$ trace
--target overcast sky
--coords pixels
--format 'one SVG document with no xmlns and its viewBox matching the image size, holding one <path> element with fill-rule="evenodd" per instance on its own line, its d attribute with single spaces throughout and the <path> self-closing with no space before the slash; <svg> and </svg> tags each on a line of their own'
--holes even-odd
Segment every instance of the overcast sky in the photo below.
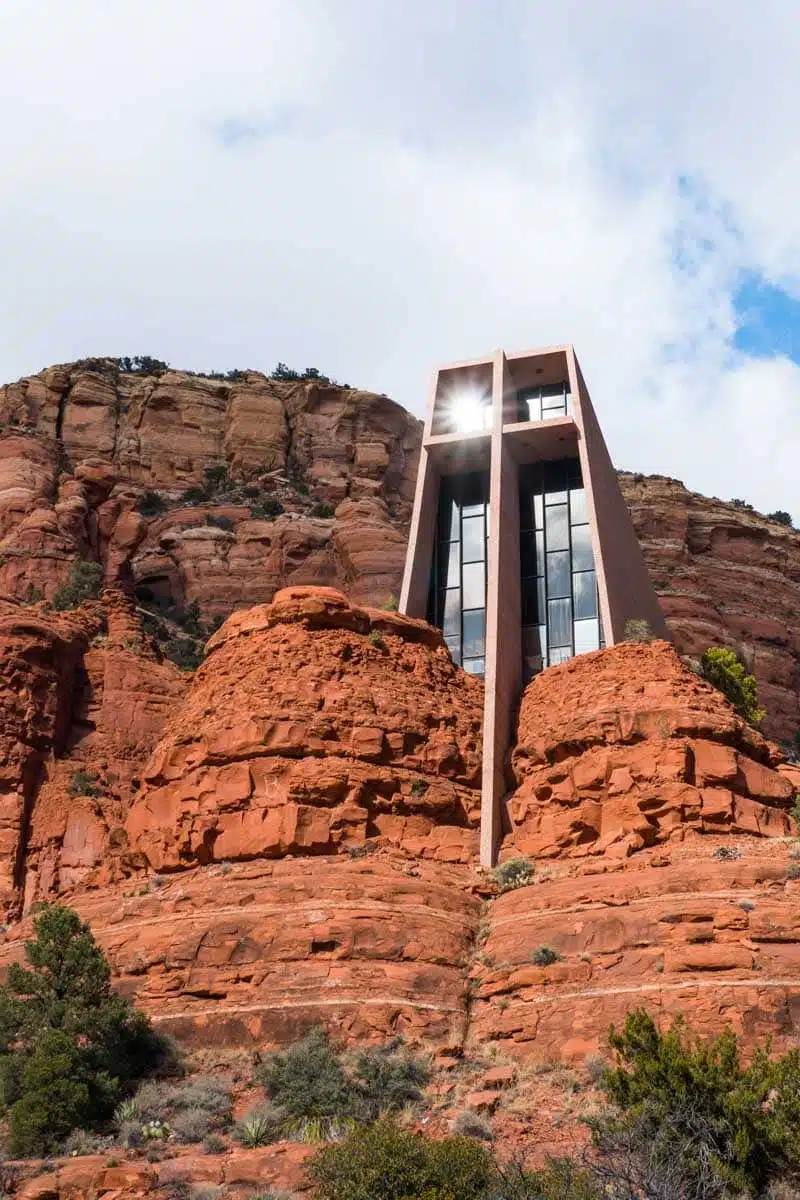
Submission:
<svg viewBox="0 0 800 1200">
<path fill-rule="evenodd" d="M 149 354 L 193 370 L 316 366 L 345 382 L 384 392 L 421 414 L 431 369 L 437 362 L 569 341 L 574 342 L 615 462 L 622 468 L 675 475 L 706 494 L 743 497 L 762 510 L 789 509 L 800 523 L 800 168 L 798 0 L 257 0 L 0 0 L 0 381 L 86 355 Z"/>
</svg>

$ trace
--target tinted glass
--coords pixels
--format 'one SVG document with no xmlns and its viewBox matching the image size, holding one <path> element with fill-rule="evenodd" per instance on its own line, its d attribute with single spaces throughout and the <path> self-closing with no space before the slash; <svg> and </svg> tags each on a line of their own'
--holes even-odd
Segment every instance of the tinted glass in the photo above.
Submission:
<svg viewBox="0 0 800 1200">
<path fill-rule="evenodd" d="M 553 647 L 550 652 L 549 657 L 549 665 L 555 665 L 569 661 L 572 656 L 572 652 L 570 646 L 564 647 Z"/>
<path fill-rule="evenodd" d="M 462 646 L 464 658 L 483 655 L 484 649 L 485 627 L 485 614 L 483 610 L 463 612 L 463 633 Z"/>
<path fill-rule="evenodd" d="M 445 635 L 454 636 L 460 635 L 460 594 L 459 589 L 455 588 L 442 593 L 441 609 L 442 619 L 442 628 Z"/>
<path fill-rule="evenodd" d="M 569 550 L 569 534 L 568 511 L 567 504 L 547 508 L 545 526 L 548 551 L 563 550 Z"/>
<path fill-rule="evenodd" d="M 522 533 L 520 540 L 521 574 L 523 578 L 536 574 L 537 567 L 535 534 L 529 533 Z"/>
<path fill-rule="evenodd" d="M 459 571 L 460 561 L 459 542 L 441 543 L 439 547 L 439 583 L 440 587 L 450 588 L 459 586 Z"/>
<path fill-rule="evenodd" d="M 539 493 L 534 496 L 534 502 L 535 528 L 542 529 L 544 522 L 544 508 L 543 497 L 541 493 Z"/>
<path fill-rule="evenodd" d="M 486 496 L 486 480 L 481 474 L 470 474 L 460 478 L 458 482 L 462 512 L 462 516 L 469 516 L 482 514 Z"/>
<path fill-rule="evenodd" d="M 483 657 L 478 658 L 465 659 L 463 663 L 463 668 L 466 673 L 478 675 L 483 675 L 485 671 L 485 661 Z"/>
<path fill-rule="evenodd" d="M 537 573 L 544 573 L 544 532 L 540 531 L 535 534 L 536 557 L 537 567 Z"/>
<path fill-rule="evenodd" d="M 541 610 L 538 603 L 538 593 L 540 581 L 534 578 L 521 581 L 521 594 L 522 610 L 521 617 L 523 625 L 537 624 Z"/>
<path fill-rule="evenodd" d="M 454 498 L 446 493 L 443 486 L 439 509 L 439 539 L 444 540 L 452 540 L 459 538 L 459 507 Z"/>
<path fill-rule="evenodd" d="M 572 627 L 571 606 L 570 599 L 548 600 L 548 626 L 550 643 L 551 647 L 564 646 L 571 646 L 572 638 Z"/>
<path fill-rule="evenodd" d="M 462 558 L 465 563 L 483 560 L 485 552 L 484 520 L 482 516 L 470 517 L 462 521 Z"/>
<path fill-rule="evenodd" d="M 444 639 L 447 646 L 450 651 L 452 659 L 456 665 L 460 665 L 461 660 L 460 645 L 460 637 L 455 637 L 445 636 Z"/>
<path fill-rule="evenodd" d="M 573 593 L 574 615 L 576 620 L 597 616 L 597 598 L 596 577 L 593 570 L 573 575 Z"/>
<path fill-rule="evenodd" d="M 567 551 L 561 551 L 547 554 L 547 591 L 548 597 L 564 597 L 570 595 L 570 557 Z"/>
<path fill-rule="evenodd" d="M 463 569 L 462 584 L 462 607 L 465 609 L 485 607 L 485 572 L 483 562 L 465 564 Z"/>
<path fill-rule="evenodd" d="M 587 620 L 579 620 L 574 622 L 574 645 L 576 654 L 584 653 L 599 649 L 599 623 L 596 618 Z"/>
<path fill-rule="evenodd" d="M 591 541 L 590 528 L 587 524 L 572 528 L 572 560 L 573 570 L 578 571 L 590 570 L 594 568 L 594 561 Z"/>
<path fill-rule="evenodd" d="M 582 488 L 577 488 L 570 491 L 570 518 L 573 525 L 581 524 L 588 521 L 588 514 L 585 490 Z"/>
</svg>

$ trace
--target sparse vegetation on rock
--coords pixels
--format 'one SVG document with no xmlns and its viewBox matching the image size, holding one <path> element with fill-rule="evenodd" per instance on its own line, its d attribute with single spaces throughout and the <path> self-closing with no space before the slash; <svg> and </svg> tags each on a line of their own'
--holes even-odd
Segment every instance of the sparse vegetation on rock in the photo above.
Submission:
<svg viewBox="0 0 800 1200">
<path fill-rule="evenodd" d="M 53 608 L 57 611 L 73 610 L 85 601 L 98 599 L 100 595 L 103 575 L 102 564 L 81 559 L 77 559 L 72 565 L 68 582 L 57 589 L 53 597 Z"/>
<path fill-rule="evenodd" d="M 757 728 L 765 716 L 765 710 L 759 707 L 756 682 L 755 677 L 747 672 L 732 650 L 720 647 L 712 647 L 705 651 L 701 659 L 701 671 L 704 678 L 724 694 L 733 706 L 734 710 L 750 724 Z"/>
</svg>

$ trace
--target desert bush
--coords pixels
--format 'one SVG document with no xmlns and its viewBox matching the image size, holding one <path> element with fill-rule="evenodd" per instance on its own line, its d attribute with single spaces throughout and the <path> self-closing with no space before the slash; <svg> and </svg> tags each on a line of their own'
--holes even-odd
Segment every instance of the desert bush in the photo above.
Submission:
<svg viewBox="0 0 800 1200">
<path fill-rule="evenodd" d="M 227 466 L 223 464 L 219 464 L 205 469 L 204 477 L 206 488 L 212 491 L 221 490 L 228 482 L 228 471 Z"/>
<path fill-rule="evenodd" d="M 71 775 L 68 789 L 70 796 L 74 797 L 83 796 L 94 797 L 100 794 L 99 790 L 96 786 L 96 777 L 91 773 L 83 769 L 76 769 Z"/>
<path fill-rule="evenodd" d="M 791 514 L 784 510 L 777 510 L 766 515 L 768 518 L 789 528 L 793 528 L 793 520 Z"/>
<path fill-rule="evenodd" d="M 759 707 L 755 677 L 746 673 L 745 669 L 732 650 L 719 647 L 712 647 L 705 651 L 701 659 L 701 675 L 711 684 L 724 694 L 738 714 L 755 728 L 759 725 L 765 714 L 765 710 Z"/>
<path fill-rule="evenodd" d="M 225 1141 L 220 1135 L 213 1133 L 208 1133 L 203 1140 L 203 1149 L 205 1154 L 214 1155 L 224 1153 L 227 1147 Z"/>
<path fill-rule="evenodd" d="M 145 1017 L 111 989 L 109 965 L 88 928 L 71 909 L 46 905 L 34 920 L 34 938 L 25 943 L 26 966 L 11 964 L 5 985 L 0 988 L 0 1091 L 10 1117 L 13 1153 L 22 1156 L 52 1151 L 76 1128 L 90 1129 L 110 1116 L 118 1100 L 142 1076 L 157 1069 L 166 1059 L 166 1048 Z"/>
<path fill-rule="evenodd" d="M 245 1147 L 252 1148 L 270 1144 L 280 1139 L 283 1126 L 286 1119 L 286 1113 L 274 1106 L 254 1110 L 247 1114 L 238 1124 L 235 1131 L 236 1139 Z"/>
<path fill-rule="evenodd" d="M 742 858 L 742 852 L 739 847 L 731 845 L 721 845 L 716 848 L 713 853 L 713 857 L 718 860 L 725 861 L 730 861 Z"/>
<path fill-rule="evenodd" d="M 103 573 L 102 564 L 79 559 L 71 565 L 69 581 L 58 588 L 53 596 L 53 606 L 56 611 L 65 611 L 74 609 L 87 600 L 99 599 Z"/>
<path fill-rule="evenodd" d="M 381 1121 L 375 1124 L 357 1126 L 342 1142 L 324 1147 L 312 1160 L 309 1169 L 315 1185 L 315 1196 L 320 1200 L 408 1200 L 419 1197 L 427 1200 L 488 1200 L 489 1189 L 494 1179 L 494 1164 L 488 1151 L 474 1139 L 455 1135 L 436 1141 L 424 1135 L 403 1130 L 391 1121 Z"/>
<path fill-rule="evenodd" d="M 507 860 L 496 866 L 492 872 L 492 878 L 498 885 L 500 894 L 526 885 L 532 882 L 535 871 L 534 865 L 529 859 L 522 857 L 515 857 Z"/>
<path fill-rule="evenodd" d="M 224 515 L 218 516 L 211 514 L 206 514 L 206 524 L 224 531 L 229 532 L 233 531 L 235 527 L 235 522 L 230 518 Z"/>
<path fill-rule="evenodd" d="M 663 1034 L 643 1009 L 629 1013 L 622 1029 L 610 1031 L 609 1044 L 616 1060 L 603 1077 L 603 1089 L 619 1112 L 590 1121 L 596 1147 L 607 1155 L 628 1157 L 631 1138 L 664 1165 L 679 1159 L 683 1170 L 693 1178 L 720 1179 L 730 1191 L 756 1195 L 772 1180 L 800 1166 L 800 1051 L 795 1049 L 778 1059 L 769 1058 L 769 1044 L 757 1050 L 746 1067 L 742 1065 L 736 1035 L 729 1029 L 711 1042 L 692 1040 L 683 1021 L 678 1020 Z"/>
<path fill-rule="evenodd" d="M 356 1053 L 353 1069 L 355 1092 L 352 1103 L 352 1115 L 361 1120 L 372 1121 L 384 1114 L 399 1112 L 409 1104 L 422 1100 L 422 1090 L 430 1080 L 430 1070 L 420 1059 L 402 1054 L 394 1043 L 390 1043 L 384 1047 L 364 1049 Z"/>
<path fill-rule="evenodd" d="M 787 866 L 786 875 L 788 879 L 792 880 L 800 878 L 800 864 L 796 863 L 791 863 Z"/>
<path fill-rule="evenodd" d="M 183 1144 L 199 1143 L 208 1133 L 229 1127 L 232 1119 L 232 1102 L 230 1092 L 217 1080 L 204 1076 L 196 1076 L 180 1082 L 147 1081 L 138 1090 L 131 1106 L 145 1125 L 166 1125 Z M 129 1114 L 123 1108 L 122 1119 L 131 1119 Z"/>
<path fill-rule="evenodd" d="M 630 619 L 625 622 L 623 633 L 623 641 L 638 643 L 643 643 L 650 642 L 655 640 L 655 635 L 649 623 L 643 619 Z"/>
<path fill-rule="evenodd" d="M 607 1193 L 588 1168 L 570 1159 L 548 1159 L 544 1167 L 538 1170 L 528 1170 L 520 1163 L 514 1161 L 498 1166 L 496 1180 L 490 1194 L 492 1200 L 602 1200 L 634 1200 L 632 1195 L 618 1191 Z M 679 1200 L 670 1195 L 669 1200 Z M 668 1200 L 666 1196 L 658 1200 Z M 643 1196 L 634 1199 L 644 1200 Z"/>
<path fill-rule="evenodd" d="M 494 1140 L 494 1132 L 490 1121 L 482 1115 L 470 1110 L 464 1110 L 453 1120 L 451 1128 L 453 1133 L 462 1136 L 471 1137 L 490 1142 Z"/>
<path fill-rule="evenodd" d="M 544 967 L 552 965 L 562 959 L 562 955 L 554 949 L 546 945 L 541 945 L 531 954 L 531 961 L 533 965 Z"/>
<path fill-rule="evenodd" d="M 166 372 L 169 368 L 166 362 L 150 356 L 123 356 L 116 359 L 116 364 L 120 371 L 140 375 L 160 375 Z"/>
<path fill-rule="evenodd" d="M 137 509 L 141 516 L 150 517 L 155 517 L 162 514 L 167 511 L 168 507 L 167 501 L 161 494 L 154 490 L 148 489 L 139 496 L 136 503 Z"/>
<path fill-rule="evenodd" d="M 346 1131 L 348 1121 L 372 1121 L 385 1114 L 397 1112 L 409 1104 L 419 1100 L 431 1074 L 425 1063 L 404 1053 L 396 1041 L 382 1047 L 361 1050 L 345 1063 L 321 1028 L 315 1028 L 300 1042 L 285 1052 L 270 1056 L 259 1070 L 258 1077 L 271 1101 L 284 1115 L 284 1130 L 293 1137 L 314 1139 L 316 1127 L 308 1124 L 316 1121 L 322 1136 L 339 1136 Z"/>
<path fill-rule="evenodd" d="M 101 1153 L 110 1149 L 114 1143 L 113 1138 L 95 1133 L 82 1129 L 74 1129 L 65 1140 L 63 1147 L 63 1153 L 68 1156 L 82 1156 Z"/>
<path fill-rule="evenodd" d="M 279 500 L 270 497 L 255 505 L 250 508 L 250 514 L 253 519 L 272 519 L 280 515 L 284 512 L 284 508 Z"/>
<path fill-rule="evenodd" d="M 397 597 L 391 593 L 383 607 L 385 611 L 396 612 L 399 608 Z"/>
<path fill-rule="evenodd" d="M 334 517 L 334 507 L 330 504 L 326 502 L 318 502 L 313 505 L 309 511 L 309 517 L 328 519 Z"/>
<path fill-rule="evenodd" d="M 368 640 L 373 647 L 380 649 L 385 649 L 385 642 L 383 636 L 379 630 L 372 628 L 368 634 Z"/>
<path fill-rule="evenodd" d="M 170 639 L 161 647 L 165 657 L 171 661 L 183 671 L 193 671 L 198 669 L 203 660 L 203 646 L 191 637 L 175 637 Z"/>
<path fill-rule="evenodd" d="M 206 502 L 210 497 L 210 489 L 199 485 L 192 485 L 183 492 L 182 496 L 182 500 L 185 504 L 194 506 Z"/>
</svg>

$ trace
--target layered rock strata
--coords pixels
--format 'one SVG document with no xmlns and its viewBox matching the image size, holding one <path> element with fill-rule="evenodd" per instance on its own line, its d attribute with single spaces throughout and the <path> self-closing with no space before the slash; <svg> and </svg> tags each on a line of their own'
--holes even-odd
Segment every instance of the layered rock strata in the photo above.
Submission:
<svg viewBox="0 0 800 1200">
<path fill-rule="evenodd" d="M 359 849 L 368 838 L 380 837 L 422 857 L 465 862 L 475 856 L 478 833 L 483 685 L 454 667 L 438 631 L 394 613 L 359 608 L 331 589 L 284 589 L 271 604 L 234 615 L 209 642 L 205 661 L 146 769 L 143 786 L 126 818 L 129 841 L 159 871 L 216 861 L 301 853 L 324 854 Z"/>
</svg>

